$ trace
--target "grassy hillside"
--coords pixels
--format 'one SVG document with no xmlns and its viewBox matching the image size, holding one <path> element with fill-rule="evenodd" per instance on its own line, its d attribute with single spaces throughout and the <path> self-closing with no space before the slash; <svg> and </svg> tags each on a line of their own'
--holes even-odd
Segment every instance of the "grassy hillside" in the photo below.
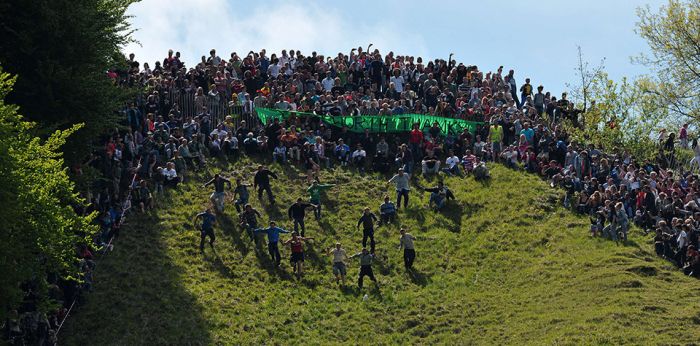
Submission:
<svg viewBox="0 0 700 346">
<path fill-rule="evenodd" d="M 307 276 L 297 282 L 288 263 L 289 250 L 284 248 L 282 269 L 272 269 L 264 244 L 258 249 L 236 228 L 233 205 L 228 204 L 227 214 L 217 228 L 217 256 L 207 247 L 203 256 L 198 253 L 198 233 L 190 226 L 193 215 L 205 207 L 210 191 L 199 188 L 207 171 L 161 199 L 159 211 L 131 217 L 113 251 L 99 262 L 95 277 L 95 291 L 69 320 L 60 337 L 63 344 L 396 344 L 400 342 L 466 344 L 684 344 L 700 339 L 700 316 L 696 305 L 700 284 L 653 255 L 647 238 L 634 233 L 628 247 L 588 236 L 588 221 L 560 208 L 555 202 L 559 195 L 536 177 L 494 166 L 490 183 L 485 185 L 471 179 L 447 178 L 445 183 L 455 191 L 458 201 L 439 214 L 424 208 L 429 197 L 413 191 L 410 209 L 400 211 L 399 219 L 417 239 L 416 274 L 406 274 L 398 244 L 398 226 L 380 227 L 376 233 L 378 255 L 383 258 L 373 267 L 381 283 L 379 290 L 368 284 L 362 293 L 355 288 L 359 265 L 354 261 L 349 267 L 350 287 L 338 289 L 331 273 L 331 258 L 323 253 L 339 239 L 350 253 L 361 249 L 361 232 L 354 227 L 364 205 L 377 209 L 382 196 L 394 187 L 385 185 L 385 178 L 374 175 L 359 176 L 346 170 L 323 171 L 321 181 L 341 184 L 327 193 L 323 220 L 319 224 L 310 216 L 307 221 L 307 235 L 318 239 L 307 249 Z M 282 226 L 290 229 L 285 210 L 291 202 L 304 194 L 306 183 L 295 169 L 286 167 L 286 177 L 273 183 L 279 207 L 262 207 L 255 196 L 250 202 L 268 218 L 282 221 Z M 248 161 L 225 171 L 252 172 L 254 166 Z"/>
</svg>

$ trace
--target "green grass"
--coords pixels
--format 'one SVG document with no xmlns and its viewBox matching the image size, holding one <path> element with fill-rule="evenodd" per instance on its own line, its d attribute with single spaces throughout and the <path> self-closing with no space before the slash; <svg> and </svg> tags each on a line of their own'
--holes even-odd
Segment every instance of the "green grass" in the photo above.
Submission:
<svg viewBox="0 0 700 346">
<path fill-rule="evenodd" d="M 330 257 L 323 252 L 339 240 L 350 253 L 360 249 L 361 233 L 354 227 L 364 205 L 377 209 L 383 195 L 394 190 L 378 175 L 359 176 L 346 170 L 323 171 L 321 181 L 341 185 L 326 193 L 324 217 L 319 225 L 309 214 L 306 235 L 318 237 L 307 249 L 306 277 L 297 282 L 286 259 L 281 270 L 273 270 L 264 245 L 257 250 L 235 226 L 234 208 L 229 202 L 226 215 L 216 229 L 218 257 L 207 247 L 204 257 L 198 253 L 198 233 L 190 226 L 193 215 L 207 206 L 210 190 L 200 189 L 204 173 L 159 200 L 160 209 L 147 215 L 131 216 L 113 252 L 102 258 L 95 273 L 95 290 L 68 321 L 60 336 L 63 345 L 94 344 L 401 344 L 685 344 L 700 341 L 700 314 L 696 305 L 700 284 L 653 254 L 650 239 L 636 232 L 627 246 L 589 236 L 587 220 L 562 209 L 555 201 L 561 196 L 537 177 L 495 166 L 488 185 L 470 179 L 446 178 L 446 184 L 453 189 L 458 200 L 439 215 L 425 208 L 428 196 L 412 191 L 410 209 L 400 211 L 399 220 L 417 238 L 416 274 L 408 275 L 403 268 L 397 226 L 381 227 L 376 231 L 378 260 L 374 267 L 382 286 L 378 289 L 368 284 L 362 293 L 355 287 L 359 266 L 355 261 L 349 267 L 349 288 L 338 288 L 333 281 Z M 250 202 L 268 218 L 281 221 L 283 227 L 292 227 L 285 217 L 287 206 L 299 196 L 305 196 L 306 183 L 295 169 L 288 169 L 272 186 L 278 197 L 279 208 L 262 207 L 255 196 Z M 253 162 L 245 161 L 226 171 L 253 172 Z M 287 259 L 290 251 L 284 248 L 282 255 Z"/>
</svg>

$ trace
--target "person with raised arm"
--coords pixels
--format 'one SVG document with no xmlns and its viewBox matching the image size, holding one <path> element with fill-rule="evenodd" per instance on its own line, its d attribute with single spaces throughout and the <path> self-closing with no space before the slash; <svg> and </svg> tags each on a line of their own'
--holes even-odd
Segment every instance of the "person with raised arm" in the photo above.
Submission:
<svg viewBox="0 0 700 346">
<path fill-rule="evenodd" d="M 259 228 L 252 231 L 255 233 L 266 233 L 268 240 L 268 250 L 271 258 L 275 264 L 276 267 L 280 266 L 281 262 L 281 257 L 278 245 L 280 233 L 292 233 L 288 231 L 281 228 L 277 227 L 275 221 L 270 221 L 269 227 L 265 228 Z"/>
<path fill-rule="evenodd" d="M 314 239 L 311 237 L 306 237 L 300 236 L 297 232 L 293 232 L 291 238 L 284 242 L 285 245 L 289 244 L 291 248 L 291 256 L 290 261 L 293 267 L 293 269 L 298 279 L 300 279 L 303 275 L 303 267 L 304 259 L 303 244 L 307 241 Z"/>
</svg>

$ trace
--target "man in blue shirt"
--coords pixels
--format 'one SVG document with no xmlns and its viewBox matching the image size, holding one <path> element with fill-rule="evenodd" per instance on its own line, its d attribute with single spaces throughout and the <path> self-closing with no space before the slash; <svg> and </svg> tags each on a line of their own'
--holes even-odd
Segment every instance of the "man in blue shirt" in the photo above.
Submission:
<svg viewBox="0 0 700 346">
<path fill-rule="evenodd" d="M 272 259 L 275 263 L 275 266 L 279 266 L 281 262 L 281 257 L 278 246 L 279 238 L 280 233 L 291 233 L 288 231 L 283 229 L 276 226 L 276 222 L 270 220 L 270 226 L 267 228 L 259 228 L 254 230 L 255 233 L 266 233 L 268 238 L 268 250 L 270 255 Z"/>
<path fill-rule="evenodd" d="M 214 249 L 215 235 L 213 228 L 213 225 L 216 221 L 216 215 L 212 214 L 210 208 L 208 208 L 204 211 L 196 215 L 194 220 L 195 224 L 195 228 L 199 229 L 201 234 L 200 247 L 200 252 L 203 253 L 205 238 L 208 236 L 210 239 L 209 243 L 213 250 Z M 201 227 L 197 227 L 196 223 L 198 218 L 202 218 L 202 222 Z"/>
<path fill-rule="evenodd" d="M 531 128 L 529 123 L 526 121 L 523 125 L 523 129 L 520 132 L 521 135 L 524 135 L 529 145 L 533 146 L 533 141 L 535 133 L 535 131 Z"/>
<path fill-rule="evenodd" d="M 380 205 L 380 217 L 382 224 L 386 224 L 395 222 L 396 218 L 396 207 L 394 203 L 390 200 L 389 196 L 384 196 L 384 203 Z"/>
</svg>

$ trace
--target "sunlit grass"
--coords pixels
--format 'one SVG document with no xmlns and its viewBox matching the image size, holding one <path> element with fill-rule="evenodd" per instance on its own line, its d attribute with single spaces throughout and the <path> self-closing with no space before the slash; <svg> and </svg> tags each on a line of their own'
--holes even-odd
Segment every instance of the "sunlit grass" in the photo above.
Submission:
<svg viewBox="0 0 700 346">
<path fill-rule="evenodd" d="M 235 210 L 230 202 L 217 228 L 216 254 L 206 247 L 204 257 L 198 253 L 198 234 L 192 227 L 190 219 L 207 205 L 210 192 L 199 187 L 218 167 L 192 177 L 189 183 L 159 199 L 159 209 L 146 215 L 132 215 L 113 251 L 100 262 L 95 275 L 95 290 L 70 319 L 61 339 L 64 344 L 350 344 L 442 343 L 455 344 L 683 344 L 700 340 L 700 315 L 696 305 L 700 284 L 653 255 L 649 239 L 635 232 L 628 247 L 589 236 L 587 219 L 564 210 L 555 203 L 561 196 L 536 177 L 494 166 L 489 184 L 450 176 L 445 181 L 458 198 L 439 214 L 425 208 L 428 197 L 413 189 L 409 208 L 399 212 L 399 222 L 417 237 L 416 273 L 406 274 L 398 246 L 398 224 L 376 229 L 378 258 L 374 268 L 380 282 L 379 289 L 368 283 L 362 292 L 356 286 L 359 263 L 349 263 L 348 287 L 336 287 L 326 250 L 339 240 L 350 253 L 361 249 L 361 232 L 354 227 L 364 205 L 376 211 L 384 194 L 395 196 L 385 177 L 340 169 L 322 172 L 321 182 L 339 184 L 324 197 L 324 216 L 320 223 L 307 216 L 307 236 L 317 237 L 306 249 L 306 276 L 298 282 L 288 262 L 289 249 L 284 249 L 282 269 L 273 269 L 263 240 L 259 249 L 237 229 Z M 272 182 L 279 206 L 262 206 L 253 193 L 250 202 L 265 215 L 264 223 L 272 218 L 288 229 L 293 226 L 286 218 L 286 208 L 298 197 L 306 197 L 306 180 L 297 169 L 272 166 L 282 179 Z M 241 173 L 253 172 L 254 162 L 245 161 L 223 171 Z"/>
</svg>

